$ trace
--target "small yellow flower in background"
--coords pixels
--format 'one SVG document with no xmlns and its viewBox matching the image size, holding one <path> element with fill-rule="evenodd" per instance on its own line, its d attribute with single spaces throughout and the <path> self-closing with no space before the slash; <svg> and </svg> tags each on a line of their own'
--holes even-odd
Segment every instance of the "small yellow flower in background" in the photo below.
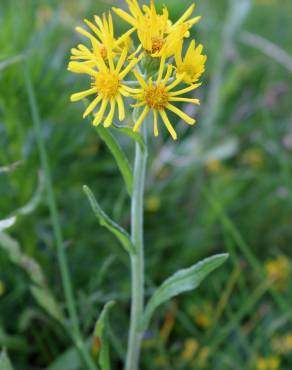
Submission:
<svg viewBox="0 0 292 370">
<path fill-rule="evenodd" d="M 276 370 L 280 369 L 280 366 L 281 362 L 279 357 L 275 356 L 270 356 L 270 357 L 263 358 L 265 357 L 259 357 L 257 360 L 256 365 L 256 369 L 259 370 Z"/>
<path fill-rule="evenodd" d="M 173 65 L 168 65 L 164 79 L 163 76 L 165 62 L 165 58 L 162 58 L 161 61 L 158 76 L 154 83 L 151 78 L 147 83 L 136 69 L 134 71 L 135 75 L 141 87 L 137 89 L 127 88 L 134 99 L 139 102 L 134 107 L 144 107 L 134 126 L 134 131 L 138 131 L 140 127 L 151 110 L 153 113 L 154 118 L 153 127 L 155 136 L 159 135 L 158 126 L 158 113 L 174 141 L 177 139 L 177 134 L 166 113 L 166 110 L 169 110 L 177 115 L 189 125 L 193 125 L 196 121 L 174 105 L 172 103 L 182 102 L 186 102 L 198 105 L 200 103 L 199 99 L 180 97 L 179 96 L 196 89 L 201 85 L 199 84 L 195 84 L 179 90 L 172 91 L 175 87 L 181 83 L 184 75 L 180 77 L 175 77 L 174 81 L 168 82 L 173 70 Z"/>
<path fill-rule="evenodd" d="M 210 350 L 207 346 L 201 348 L 197 356 L 196 355 L 195 364 L 197 366 L 199 366 L 199 368 L 207 368 L 208 364 L 208 359 L 210 354 Z"/>
<path fill-rule="evenodd" d="M 252 148 L 247 150 L 242 154 L 241 160 L 242 164 L 248 165 L 252 167 L 260 168 L 263 164 L 264 162 L 264 158 L 263 153 L 260 149 L 256 148 Z"/>
<path fill-rule="evenodd" d="M 213 322 L 214 311 L 212 306 L 209 304 L 204 304 L 201 306 L 193 306 L 191 309 L 191 314 L 195 322 L 200 328 L 205 330 L 211 327 Z"/>
<path fill-rule="evenodd" d="M 184 74 L 183 81 L 190 84 L 198 81 L 198 80 L 205 71 L 205 64 L 208 56 L 202 54 L 203 49 L 202 45 L 195 46 L 195 40 L 192 40 L 183 60 L 181 50 L 175 53 L 175 58 L 177 69 L 177 75 L 180 76 Z"/>
<path fill-rule="evenodd" d="M 150 196 L 148 196 L 145 200 L 145 208 L 147 211 L 155 213 L 156 212 L 160 209 L 161 205 L 161 201 L 159 197 L 154 195 Z"/>
<path fill-rule="evenodd" d="M 287 287 L 289 279 L 290 269 L 290 263 L 287 257 L 285 256 L 280 256 L 276 258 L 269 260 L 265 263 L 265 269 L 268 278 L 275 287 L 276 288 L 280 290 L 285 290 Z"/>
<path fill-rule="evenodd" d="M 160 57 L 164 55 L 167 57 L 174 55 L 177 49 L 181 47 L 184 37 L 189 37 L 189 29 L 200 20 L 200 17 L 188 18 L 192 15 L 195 5 L 190 6 L 187 10 L 176 23 L 172 24 L 169 18 L 169 14 L 166 7 L 163 8 L 162 14 L 158 14 L 154 4 L 154 0 L 150 0 L 150 6 L 145 5 L 141 8 L 137 0 L 126 0 L 129 7 L 130 14 L 119 8 L 113 8 L 113 11 L 137 30 L 138 37 L 141 43 L 141 47 L 150 55 L 153 57 Z"/>
<path fill-rule="evenodd" d="M 92 112 L 100 102 L 101 103 L 100 108 L 93 121 L 93 125 L 98 126 L 102 120 L 108 105 L 110 105 L 110 110 L 104 122 L 104 127 L 108 127 L 112 124 L 117 104 L 119 116 L 119 120 L 122 121 L 125 119 L 125 111 L 123 97 L 129 96 L 122 81 L 138 61 L 138 59 L 133 59 L 123 70 L 123 67 L 127 57 L 127 49 L 124 49 L 116 65 L 115 66 L 113 56 L 110 49 L 107 49 L 108 66 L 105 62 L 99 50 L 96 51 L 96 60 L 97 70 L 78 62 L 70 62 L 68 68 L 71 72 L 87 74 L 92 77 L 91 88 L 85 91 L 73 94 L 71 97 L 71 101 L 75 102 L 91 95 L 96 95 L 95 99 L 88 106 L 83 115 L 84 118 Z"/>
<path fill-rule="evenodd" d="M 189 338 L 185 340 L 183 352 L 181 354 L 181 358 L 185 361 L 191 361 L 194 357 L 199 348 L 199 344 L 197 340 L 193 338 Z"/>
<path fill-rule="evenodd" d="M 207 168 L 208 173 L 212 174 L 216 174 L 221 172 L 224 171 L 225 168 L 222 162 L 218 160 L 215 159 L 213 160 L 208 161 L 206 165 L 206 170 Z"/>
<path fill-rule="evenodd" d="M 287 355 L 292 353 L 292 332 L 291 332 L 281 336 L 275 337 L 272 341 L 272 347 L 274 352 L 278 354 Z"/>
</svg>

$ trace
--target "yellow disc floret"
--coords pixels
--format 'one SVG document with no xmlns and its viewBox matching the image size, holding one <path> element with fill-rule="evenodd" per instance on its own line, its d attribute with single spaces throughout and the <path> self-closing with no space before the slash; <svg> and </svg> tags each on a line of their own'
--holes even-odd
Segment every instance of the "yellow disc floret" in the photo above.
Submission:
<svg viewBox="0 0 292 370">
<path fill-rule="evenodd" d="M 148 106 L 151 108 L 159 110 L 163 109 L 167 106 L 169 98 L 169 95 L 165 86 L 166 85 L 160 84 L 156 84 L 158 85 L 151 85 L 146 87 L 144 92 L 145 100 Z"/>
<path fill-rule="evenodd" d="M 119 78 L 117 74 L 113 72 L 105 72 L 102 71 L 98 72 L 95 78 L 95 83 L 97 90 L 97 92 L 105 98 L 110 99 L 116 96 L 118 92 L 120 84 L 120 82 Z"/>
</svg>

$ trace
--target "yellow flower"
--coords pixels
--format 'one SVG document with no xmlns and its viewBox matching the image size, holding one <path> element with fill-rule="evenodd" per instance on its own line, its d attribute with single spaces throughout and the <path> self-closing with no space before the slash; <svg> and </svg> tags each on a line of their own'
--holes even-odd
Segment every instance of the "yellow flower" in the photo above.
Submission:
<svg viewBox="0 0 292 370">
<path fill-rule="evenodd" d="M 265 357 L 267 358 L 262 357 L 258 358 L 257 361 L 256 365 L 257 370 L 278 370 L 280 367 L 281 361 L 280 363 L 280 358 L 275 356 Z"/>
<path fill-rule="evenodd" d="M 166 7 L 163 8 L 162 14 L 158 14 L 154 4 L 154 0 L 150 0 L 150 6 L 144 5 L 141 10 L 137 0 L 126 0 L 130 10 L 130 14 L 119 8 L 113 8 L 113 11 L 137 30 L 138 37 L 144 50 L 153 57 L 159 57 L 163 55 L 167 57 L 174 55 L 177 49 L 181 47 L 184 37 L 189 37 L 189 29 L 200 20 L 200 17 L 195 17 L 187 20 L 191 15 L 194 9 L 195 5 L 190 6 L 187 10 L 176 23 L 172 24 L 169 18 L 169 14 Z"/>
<path fill-rule="evenodd" d="M 123 97 L 129 96 L 129 94 L 126 90 L 123 80 L 132 69 L 138 61 L 138 59 L 134 59 L 123 69 L 125 63 L 127 58 L 127 49 L 125 48 L 121 54 L 115 66 L 112 52 L 107 48 L 107 61 L 104 60 L 101 54 L 100 50 L 96 50 L 94 62 L 95 62 L 95 68 L 88 66 L 83 63 L 73 61 L 69 63 L 68 70 L 72 72 L 86 74 L 92 78 L 91 88 L 82 92 L 76 93 L 71 96 L 71 101 L 75 102 L 91 95 L 95 95 L 94 99 L 88 106 L 83 115 L 83 119 L 94 110 L 100 102 L 100 108 L 93 121 L 93 125 L 98 126 L 102 121 L 108 105 L 111 106 L 104 122 L 104 127 L 108 127 L 112 124 L 117 104 L 119 120 L 122 121 L 125 119 L 125 111 Z"/>
<path fill-rule="evenodd" d="M 279 354 L 287 355 L 291 353 L 292 351 L 292 332 L 289 332 L 283 336 L 275 337 L 272 341 L 272 347 L 275 352 Z"/>
<path fill-rule="evenodd" d="M 158 113 L 173 139 L 176 140 L 177 136 L 176 132 L 169 120 L 166 110 L 169 110 L 177 115 L 189 125 L 193 125 L 196 121 L 178 108 L 172 103 L 181 102 L 188 102 L 194 104 L 198 104 L 201 102 L 197 99 L 178 97 L 197 88 L 201 85 L 199 84 L 192 85 L 177 91 L 172 91 L 176 86 L 180 84 L 184 76 L 175 77 L 173 81 L 169 83 L 169 79 L 172 73 L 173 66 L 168 64 L 165 76 L 163 79 L 163 74 L 165 62 L 164 56 L 161 60 L 157 79 L 154 83 L 151 77 L 147 83 L 137 70 L 133 71 L 141 87 L 137 89 L 126 88 L 134 99 L 139 102 L 133 106 L 138 107 L 144 107 L 139 117 L 136 121 L 133 130 L 137 132 L 148 114 L 152 111 L 154 116 L 154 135 L 158 137 Z"/>
<path fill-rule="evenodd" d="M 177 69 L 177 76 L 184 74 L 184 78 L 183 81 L 190 84 L 196 82 L 205 71 L 205 63 L 207 59 L 207 56 L 202 54 L 203 46 L 199 44 L 196 48 L 195 41 L 196 40 L 192 40 L 189 47 L 187 51 L 184 59 L 183 60 L 181 50 L 178 50 L 175 54 L 175 58 Z"/>
<path fill-rule="evenodd" d="M 188 361 L 192 360 L 199 347 L 198 341 L 197 340 L 193 338 L 190 338 L 186 340 L 184 345 L 184 349 L 181 355 L 182 359 L 186 361 Z"/>
<path fill-rule="evenodd" d="M 161 201 L 159 197 L 155 195 L 154 195 L 147 197 L 145 200 L 145 208 L 147 211 L 155 213 L 156 212 L 160 209 L 161 205 Z"/>
<path fill-rule="evenodd" d="M 224 171 L 225 168 L 223 163 L 220 160 L 214 159 L 210 160 L 206 163 L 206 166 L 208 173 L 213 174 L 217 174 Z"/>
<path fill-rule="evenodd" d="M 251 149 L 246 150 L 243 154 L 241 158 L 241 162 L 246 165 L 248 165 L 252 167 L 259 168 L 264 164 L 264 159 L 263 152 L 259 149 L 255 148 L 251 148 Z"/>
<path fill-rule="evenodd" d="M 272 260 L 268 260 L 265 264 L 265 269 L 269 279 L 277 289 L 281 290 L 285 290 L 287 287 L 288 282 L 289 278 L 290 268 L 290 264 L 288 258 L 285 256 L 280 256 Z"/>
<path fill-rule="evenodd" d="M 86 30 L 81 27 L 76 27 L 76 31 L 78 32 L 90 40 L 91 44 L 92 50 L 89 50 L 88 48 L 81 44 L 76 48 L 71 49 L 72 57 L 71 55 L 71 60 L 81 60 L 87 65 L 91 66 L 95 66 L 96 55 L 100 53 L 104 60 L 107 58 L 108 50 L 109 50 L 115 54 L 121 54 L 124 48 L 131 44 L 130 35 L 134 30 L 133 28 L 127 32 L 117 39 L 115 38 L 114 33 L 114 29 L 112 17 L 110 12 L 107 18 L 104 13 L 102 18 L 95 16 L 94 18 L 95 22 L 94 23 L 86 19 L 83 20 L 93 33 L 92 34 Z"/>
</svg>

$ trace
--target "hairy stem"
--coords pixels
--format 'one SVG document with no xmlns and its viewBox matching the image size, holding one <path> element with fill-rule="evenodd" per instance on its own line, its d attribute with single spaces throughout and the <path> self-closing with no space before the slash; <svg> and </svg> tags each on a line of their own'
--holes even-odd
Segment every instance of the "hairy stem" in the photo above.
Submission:
<svg viewBox="0 0 292 370">
<path fill-rule="evenodd" d="M 125 370 L 137 370 L 138 368 L 143 332 L 141 332 L 140 325 L 143 313 L 144 303 L 144 256 L 143 233 L 144 190 L 147 160 L 146 135 L 147 124 L 145 121 L 142 127 L 144 134 L 145 148 L 142 152 L 140 145 L 136 143 L 134 170 L 134 180 L 131 207 L 131 233 L 132 241 L 136 249 L 136 255 L 131 255 L 131 272 L 132 292 L 131 313 L 129 335 L 128 349 Z"/>
</svg>

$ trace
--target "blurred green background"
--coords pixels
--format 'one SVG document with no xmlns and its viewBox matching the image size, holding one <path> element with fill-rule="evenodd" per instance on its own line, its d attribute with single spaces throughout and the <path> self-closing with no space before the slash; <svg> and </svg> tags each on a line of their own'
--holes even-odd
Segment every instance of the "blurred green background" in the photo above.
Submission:
<svg viewBox="0 0 292 370">
<path fill-rule="evenodd" d="M 179 140 L 176 144 L 166 135 L 157 139 L 151 138 L 145 214 L 147 294 L 168 276 L 179 268 L 189 266 L 198 260 L 218 252 L 230 252 L 229 262 L 212 274 L 197 291 L 180 297 L 159 309 L 145 338 L 141 369 L 274 370 L 290 370 L 292 366 L 292 287 L 291 279 L 292 215 L 291 171 L 292 167 L 292 0 L 197 0 L 196 14 L 203 15 L 202 21 L 196 26 L 193 36 L 204 45 L 208 60 L 203 86 L 196 93 L 203 100 L 200 109 L 195 112 L 188 106 L 183 107 L 191 114 L 196 114 L 198 125 L 193 129 L 179 123 Z M 108 150 L 88 122 L 82 120 L 83 104 L 70 104 L 69 95 L 83 88 L 82 79 L 66 71 L 70 50 L 80 39 L 73 29 L 85 16 L 89 18 L 121 3 L 108 0 L 0 0 L 0 220 L 16 215 L 17 219 L 14 225 L 0 232 L 0 346 L 7 349 L 15 370 L 81 370 L 82 366 L 69 338 L 57 319 L 65 307 L 53 231 L 44 185 L 44 176 L 40 163 L 24 77 L 25 58 L 31 75 L 41 119 L 41 128 L 48 152 L 56 195 L 82 330 L 85 337 L 90 337 L 96 319 L 104 303 L 110 299 L 118 301 L 110 316 L 110 338 L 113 369 L 120 369 L 126 346 L 130 287 L 128 258 L 112 236 L 99 226 L 82 191 L 83 183 L 90 186 L 106 211 L 125 227 L 129 228 L 129 201 L 120 174 Z M 191 1 L 164 0 L 174 18 L 182 13 Z M 133 143 L 125 137 L 116 136 L 130 159 L 133 154 Z M 116 29 L 125 30 L 127 25 L 115 17 Z M 41 283 L 42 288 L 36 291 L 34 283 Z"/>
</svg>

